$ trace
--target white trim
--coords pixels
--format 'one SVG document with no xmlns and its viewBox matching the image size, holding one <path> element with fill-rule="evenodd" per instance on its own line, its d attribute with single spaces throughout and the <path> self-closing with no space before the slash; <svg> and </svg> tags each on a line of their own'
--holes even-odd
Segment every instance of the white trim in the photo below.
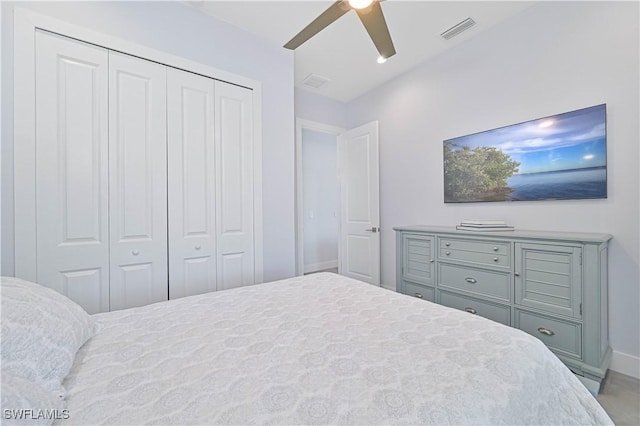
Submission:
<svg viewBox="0 0 640 426">
<path fill-rule="evenodd" d="M 311 264 L 305 265 L 304 268 L 304 273 L 310 273 L 339 267 L 338 266 L 338 261 L 337 259 L 335 260 L 322 262 Z"/>
<path fill-rule="evenodd" d="M 31 21 L 32 15 L 15 7 L 14 12 L 14 134 L 13 142 L 14 148 L 14 178 L 15 254 L 15 276 L 31 281 L 37 281 L 36 235 L 35 146 L 35 31 L 36 25 Z"/>
<path fill-rule="evenodd" d="M 610 369 L 622 374 L 633 377 L 640 380 L 640 357 L 635 356 L 627 354 L 621 352 L 613 351 Z"/>
<path fill-rule="evenodd" d="M 254 119 L 253 128 L 253 173 L 254 179 L 253 194 L 254 234 L 254 284 L 264 283 L 264 271 L 263 258 L 264 254 L 263 245 L 263 193 L 262 180 L 263 166 L 262 143 L 262 84 L 257 81 L 252 88 L 253 92 L 253 115 Z"/>
<path fill-rule="evenodd" d="M 260 82 L 206 65 L 69 23 L 21 8 L 15 7 L 14 12 L 14 176 L 15 200 L 15 276 L 37 282 L 36 233 L 35 163 L 35 31 L 40 29 L 123 53 L 247 88 L 253 90 L 254 120 L 253 126 L 254 178 L 254 233 L 255 257 L 254 278 L 256 283 L 261 283 L 263 279 L 262 156 L 262 86 Z"/>
<path fill-rule="evenodd" d="M 308 129 L 325 133 L 332 134 L 337 136 L 346 130 L 340 127 L 334 126 L 300 118 L 296 118 L 295 164 L 296 174 L 295 182 L 296 202 L 296 212 L 295 216 L 296 222 L 296 275 L 300 276 L 307 272 L 304 262 L 304 229 L 303 187 L 302 147 L 302 129 Z M 338 247 L 338 258 L 340 258 L 340 247 Z"/>
</svg>

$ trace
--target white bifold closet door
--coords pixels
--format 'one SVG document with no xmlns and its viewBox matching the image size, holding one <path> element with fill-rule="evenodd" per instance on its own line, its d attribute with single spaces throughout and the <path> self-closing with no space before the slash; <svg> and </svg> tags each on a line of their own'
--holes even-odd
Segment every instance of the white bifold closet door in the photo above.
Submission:
<svg viewBox="0 0 640 426">
<path fill-rule="evenodd" d="M 111 250 L 110 297 L 110 309 L 115 310 L 144 305 L 168 299 L 167 233 L 167 119 L 166 78 L 167 68 L 163 65 L 109 51 L 109 213 Z"/>
<path fill-rule="evenodd" d="M 251 90 L 39 30 L 36 35 L 36 149 L 35 153 L 36 221 L 36 280 L 70 297 L 91 313 L 122 309 L 200 293 L 255 284 L 254 212 L 253 95 Z"/>
<path fill-rule="evenodd" d="M 254 250 L 253 167 L 253 138 L 252 127 L 253 117 L 252 92 L 248 89 L 215 80 L 215 135 L 216 157 L 216 230 L 217 252 L 217 289 L 221 290 L 254 284 L 254 267 L 255 261 Z"/>
<path fill-rule="evenodd" d="M 167 76 L 168 123 L 169 269 L 169 297 L 172 299 L 216 290 L 215 191 L 216 178 L 215 174 L 214 139 L 214 80 L 188 72 L 169 68 Z"/>
<path fill-rule="evenodd" d="M 168 116 L 169 238 L 169 295 L 174 298 L 253 284 L 254 280 L 253 183 L 252 112 L 252 94 L 250 90 L 180 70 L 169 69 L 167 82 Z"/>
<path fill-rule="evenodd" d="M 109 310 L 109 287 L 108 130 L 107 120 L 108 106 L 108 50 L 47 33 L 37 31 L 36 37 L 36 167 L 37 279 L 39 283 L 54 289 L 82 305 L 90 314 Z"/>
</svg>

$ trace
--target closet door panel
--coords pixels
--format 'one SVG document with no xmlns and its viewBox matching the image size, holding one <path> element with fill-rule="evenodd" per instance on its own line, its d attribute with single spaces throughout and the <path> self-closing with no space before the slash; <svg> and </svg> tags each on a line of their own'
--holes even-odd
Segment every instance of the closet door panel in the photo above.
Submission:
<svg viewBox="0 0 640 426">
<path fill-rule="evenodd" d="M 111 260 L 111 279 L 110 292 L 111 310 L 123 309 L 168 299 L 167 253 L 166 91 L 166 67 L 152 62 L 125 55 L 109 52 L 109 165 Z"/>
<path fill-rule="evenodd" d="M 37 281 L 68 296 L 90 313 L 109 311 L 109 247 L 108 224 L 108 158 L 107 97 L 108 54 L 105 49 L 62 37 L 42 32 L 36 32 L 36 161 Z"/>
<path fill-rule="evenodd" d="M 215 86 L 216 107 L 215 112 L 217 193 L 216 194 L 216 222 L 218 281 L 218 290 L 254 284 L 253 176 L 252 92 L 248 89 L 222 82 L 216 81 Z"/>
<path fill-rule="evenodd" d="M 172 299 L 216 290 L 215 198 L 214 117 L 214 80 L 191 73 L 169 68 L 167 77 L 168 123 L 169 231 L 169 295 Z"/>
</svg>

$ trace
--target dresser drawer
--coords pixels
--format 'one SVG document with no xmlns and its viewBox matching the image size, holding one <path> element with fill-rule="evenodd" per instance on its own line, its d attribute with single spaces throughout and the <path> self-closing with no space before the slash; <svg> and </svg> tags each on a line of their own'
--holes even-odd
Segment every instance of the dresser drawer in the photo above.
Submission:
<svg viewBox="0 0 640 426">
<path fill-rule="evenodd" d="M 507 268 L 511 267 L 511 255 L 510 244 L 504 242 L 486 241 L 470 240 L 451 238 L 439 238 L 438 256 L 440 260 L 460 261 L 472 263 L 485 266 Z"/>
<path fill-rule="evenodd" d="M 482 316 L 505 325 L 510 325 L 510 307 L 507 306 L 479 300 L 474 298 L 443 291 L 439 291 L 439 303 L 446 306 Z"/>
<path fill-rule="evenodd" d="M 496 298 L 506 302 L 510 302 L 511 296 L 511 274 L 507 272 L 490 271 L 455 265 L 440 262 L 438 265 L 439 269 L 438 276 L 439 286 L 462 290 L 480 295 L 484 295 Z"/>
<path fill-rule="evenodd" d="M 404 287 L 404 294 L 433 302 L 435 302 L 435 292 L 434 288 L 424 286 L 405 281 L 403 281 Z"/>
<path fill-rule="evenodd" d="M 536 314 L 530 312 L 522 311 L 515 309 L 515 322 L 514 326 L 538 338 L 550 348 L 562 354 L 581 359 L 582 355 L 582 332 L 580 324 Z"/>
</svg>

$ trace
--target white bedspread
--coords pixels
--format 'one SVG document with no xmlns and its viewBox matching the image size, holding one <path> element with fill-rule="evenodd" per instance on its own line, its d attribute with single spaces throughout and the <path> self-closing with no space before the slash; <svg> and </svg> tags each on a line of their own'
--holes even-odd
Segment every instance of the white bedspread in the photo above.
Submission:
<svg viewBox="0 0 640 426">
<path fill-rule="evenodd" d="M 92 424 L 432 424 L 612 424 L 608 416 L 580 382 L 540 341 L 522 332 L 485 319 L 332 274 L 323 273 L 266 284 L 181 299 L 133 309 L 96 315 L 101 330 L 80 351 L 66 383 L 70 419 L 61 423 Z"/>
</svg>

